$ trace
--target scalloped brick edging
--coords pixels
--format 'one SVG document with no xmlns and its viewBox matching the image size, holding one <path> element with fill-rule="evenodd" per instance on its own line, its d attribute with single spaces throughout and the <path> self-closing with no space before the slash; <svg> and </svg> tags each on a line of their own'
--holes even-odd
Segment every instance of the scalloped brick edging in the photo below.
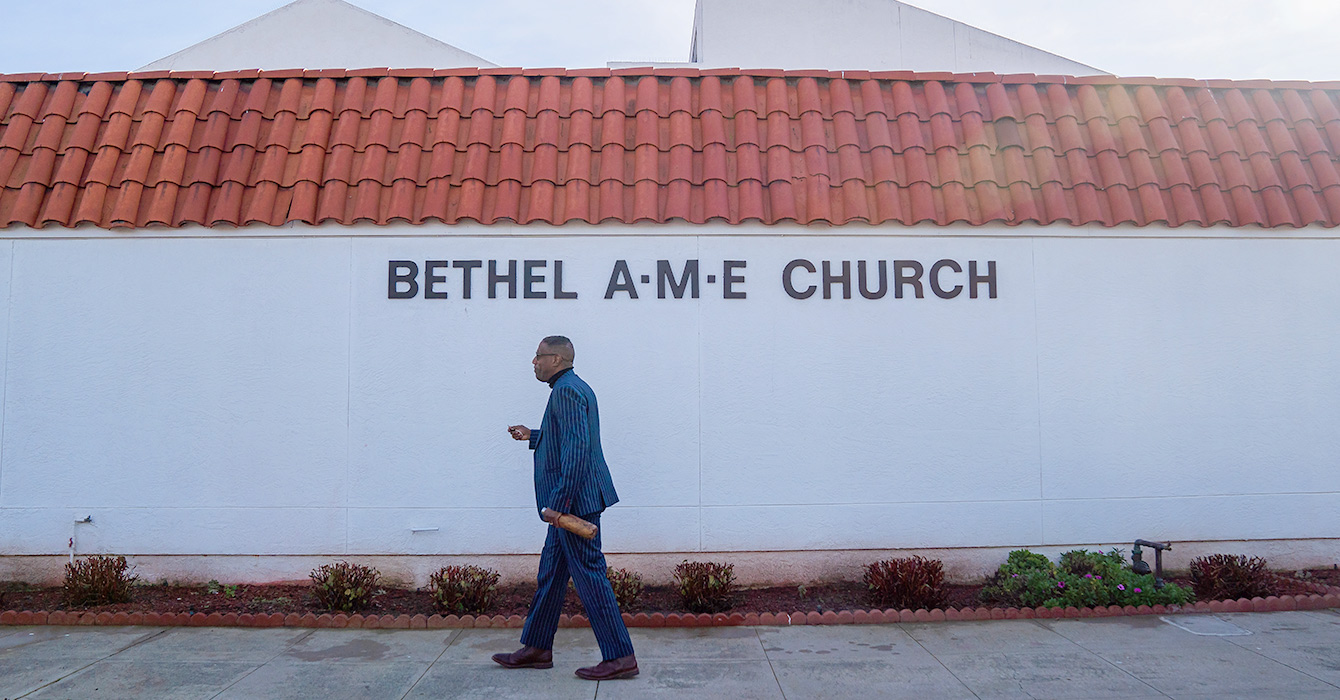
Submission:
<svg viewBox="0 0 1340 700">
<path fill-rule="evenodd" d="M 1090 618 L 1161 614 L 1265 612 L 1340 608 L 1340 587 L 1313 585 L 1316 594 L 1201 602 L 1183 606 L 1112 606 L 1092 608 L 1001 608 L 848 610 L 819 612 L 737 613 L 696 614 L 690 613 L 622 613 L 625 624 L 631 627 L 698 627 L 872 624 L 1015 619 Z M 369 615 L 273 613 L 269 614 L 197 613 L 22 611 L 0 611 L 0 626 L 52 625 L 242 627 L 280 627 L 380 629 L 522 628 L 525 617 L 518 615 Z M 560 615 L 560 627 L 589 627 L 585 615 Z"/>
</svg>

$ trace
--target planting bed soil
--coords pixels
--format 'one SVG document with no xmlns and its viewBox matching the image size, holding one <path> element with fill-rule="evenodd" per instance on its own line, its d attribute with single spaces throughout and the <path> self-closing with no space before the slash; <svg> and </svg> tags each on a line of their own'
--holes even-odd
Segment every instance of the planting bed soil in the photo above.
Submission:
<svg viewBox="0 0 1340 700">
<path fill-rule="evenodd" d="M 8 590 L 0 604 L 0 610 L 71 610 L 115 613 L 119 612 L 297 614 L 335 612 L 320 607 L 310 585 L 278 584 L 240 585 L 233 587 L 219 587 L 215 593 L 205 586 L 154 585 L 135 586 L 131 603 L 74 608 L 64 604 L 60 587 L 33 589 L 16 584 L 8 584 Z M 737 592 L 732 612 L 817 612 L 873 608 L 863 583 L 841 582 L 804 587 L 788 586 L 742 589 Z M 381 615 L 431 615 L 437 613 L 428 591 L 385 588 L 362 613 Z M 621 610 L 630 613 L 688 613 L 672 586 L 646 586 L 636 605 Z M 486 615 L 526 615 L 535 591 L 534 583 L 500 587 Z M 947 585 L 951 608 L 976 607 L 980 585 Z M 570 589 L 562 612 L 571 615 L 584 613 L 575 592 Z"/>
<path fill-rule="evenodd" d="M 337 612 L 322 608 L 313 594 L 313 586 L 297 584 L 268 584 L 225 586 L 135 585 L 131 603 L 73 608 L 64 604 L 60 587 L 35 588 L 16 583 L 0 583 L 0 611 L 61 611 L 83 613 L 203 613 L 267 615 L 318 615 Z M 751 614 L 778 613 L 821 613 L 876 609 L 863 582 L 838 582 L 805 586 L 773 586 L 738 590 L 730 613 Z M 360 612 L 365 616 L 430 616 L 443 613 L 435 609 L 428 591 L 387 588 L 374 597 L 370 607 Z M 1323 592 L 1322 586 L 1340 586 L 1340 571 L 1326 569 L 1295 573 L 1301 578 L 1280 576 L 1277 596 L 1306 596 Z M 621 611 L 630 614 L 684 614 L 688 612 L 672 586 L 647 586 L 636 604 Z M 525 617 L 535 590 L 534 583 L 500 587 L 486 616 Z M 978 599 L 982 584 L 946 585 L 948 599 L 944 611 L 973 609 L 988 605 Z M 573 617 L 584 613 L 574 591 L 570 590 L 562 612 Z M 1174 577 L 1171 581 L 1190 587 L 1190 581 Z"/>
<path fill-rule="evenodd" d="M 1319 569 L 1296 572 L 1297 577 L 1307 582 L 1331 586 L 1336 587 L 1340 587 L 1340 566 L 1334 566 L 1329 569 Z"/>
</svg>

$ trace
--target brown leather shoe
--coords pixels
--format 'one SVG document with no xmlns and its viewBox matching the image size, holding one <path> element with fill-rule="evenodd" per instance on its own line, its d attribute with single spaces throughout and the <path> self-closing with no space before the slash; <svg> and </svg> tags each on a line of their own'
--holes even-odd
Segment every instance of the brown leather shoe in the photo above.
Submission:
<svg viewBox="0 0 1340 700">
<path fill-rule="evenodd" d="M 601 681 L 628 678 L 638 675 L 639 671 L 636 661 L 635 655 L 630 655 L 610 660 L 603 661 L 595 666 L 576 669 L 575 673 L 579 677 L 586 680 Z"/>
<path fill-rule="evenodd" d="M 552 668 L 552 650 L 524 646 L 520 649 L 511 653 L 500 653 L 492 656 L 492 660 L 508 669 L 526 668 L 545 669 Z"/>
</svg>

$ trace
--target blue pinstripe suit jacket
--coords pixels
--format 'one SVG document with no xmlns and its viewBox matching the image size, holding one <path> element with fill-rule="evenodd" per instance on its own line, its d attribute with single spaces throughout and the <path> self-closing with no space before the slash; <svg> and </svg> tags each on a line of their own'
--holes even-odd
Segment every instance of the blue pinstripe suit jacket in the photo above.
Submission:
<svg viewBox="0 0 1340 700">
<path fill-rule="evenodd" d="M 597 401 L 593 390 L 572 370 L 567 370 L 553 385 L 540 428 L 531 432 L 529 446 L 534 452 L 534 476 L 537 511 L 546 507 L 580 516 L 598 513 L 619 501 L 601 447 Z"/>
</svg>

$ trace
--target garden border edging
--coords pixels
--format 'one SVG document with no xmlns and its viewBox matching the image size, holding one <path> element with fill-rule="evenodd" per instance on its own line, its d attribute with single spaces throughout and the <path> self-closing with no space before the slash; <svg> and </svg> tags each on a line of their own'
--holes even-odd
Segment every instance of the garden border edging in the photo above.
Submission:
<svg viewBox="0 0 1340 700">
<path fill-rule="evenodd" d="M 984 607 L 941 610 L 878 609 L 783 613 L 622 613 L 628 627 L 689 627 L 878 624 L 919 622 L 1118 617 L 1143 615 L 1293 611 L 1340 608 L 1340 586 L 1310 584 L 1315 593 L 1175 605 L 1045 608 Z M 380 629 L 522 628 L 525 618 L 520 615 L 368 615 L 322 614 L 180 613 L 29 611 L 0 611 L 0 626 L 62 625 L 73 626 L 105 626 L 278 627 Z M 559 627 L 589 627 L 589 623 L 584 614 L 560 616 Z"/>
</svg>

